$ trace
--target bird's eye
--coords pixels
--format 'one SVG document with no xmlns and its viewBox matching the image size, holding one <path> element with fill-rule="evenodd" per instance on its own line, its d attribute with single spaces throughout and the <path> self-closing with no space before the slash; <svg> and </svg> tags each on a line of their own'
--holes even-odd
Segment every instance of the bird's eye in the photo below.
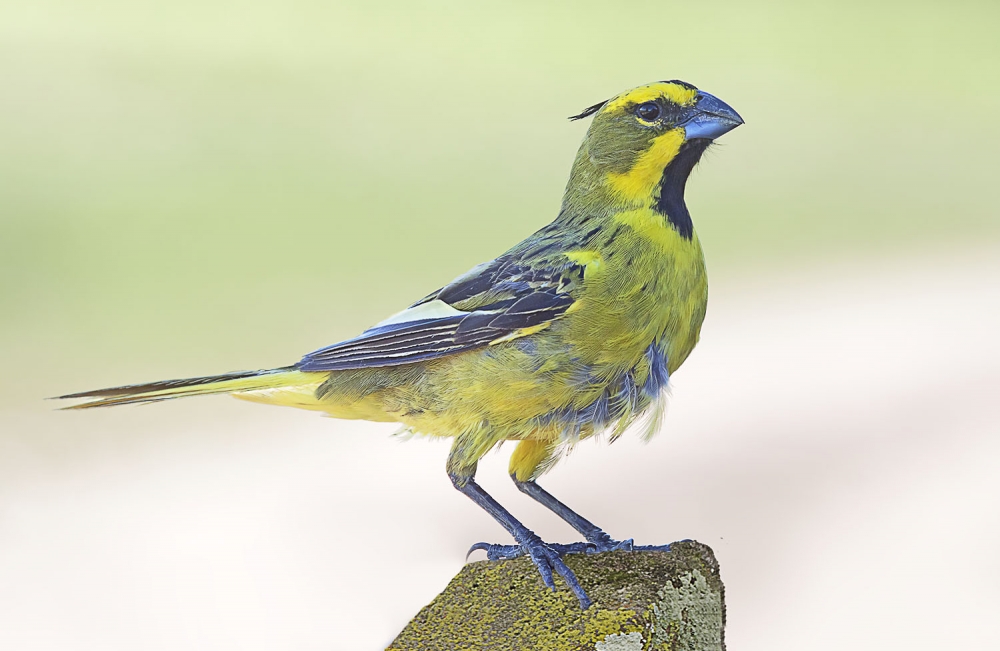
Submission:
<svg viewBox="0 0 1000 651">
<path fill-rule="evenodd" d="M 660 116 L 661 110 L 659 105 L 655 102 L 650 101 L 638 105 L 635 109 L 635 114 L 641 119 L 648 122 L 651 122 L 655 120 Z"/>
</svg>

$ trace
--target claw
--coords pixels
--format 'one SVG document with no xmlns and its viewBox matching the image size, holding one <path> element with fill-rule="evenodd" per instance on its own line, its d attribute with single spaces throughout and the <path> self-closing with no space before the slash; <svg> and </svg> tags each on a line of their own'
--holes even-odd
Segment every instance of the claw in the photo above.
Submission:
<svg viewBox="0 0 1000 651">
<path fill-rule="evenodd" d="M 467 552 L 465 559 L 467 561 L 473 552 L 479 550 L 483 550 L 488 552 L 490 545 L 491 544 L 483 542 L 479 542 L 472 545 Z"/>
<path fill-rule="evenodd" d="M 466 556 L 466 561 L 474 551 L 480 550 L 486 551 L 488 560 L 492 561 L 513 559 L 523 555 L 526 551 L 519 545 L 511 545 L 493 544 L 484 542 L 480 542 L 471 546 Z"/>
<path fill-rule="evenodd" d="M 583 547 L 576 545 L 548 545 L 537 538 L 527 541 L 522 545 L 530 556 L 541 575 L 545 585 L 555 591 L 553 571 L 560 575 L 577 598 L 582 608 L 587 609 L 592 603 L 573 573 L 562 560 L 557 547 L 577 549 Z"/>
</svg>

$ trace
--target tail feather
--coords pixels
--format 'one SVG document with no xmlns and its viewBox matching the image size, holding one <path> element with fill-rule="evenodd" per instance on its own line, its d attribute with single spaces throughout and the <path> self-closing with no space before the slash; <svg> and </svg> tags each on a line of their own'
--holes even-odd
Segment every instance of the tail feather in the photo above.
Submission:
<svg viewBox="0 0 1000 651">
<path fill-rule="evenodd" d="M 274 369 L 254 371 L 241 371 L 212 376 L 161 381 L 74 393 L 56 397 L 55 399 L 92 399 L 87 402 L 62 408 L 69 410 L 154 402 L 187 396 L 238 393 L 294 386 L 314 382 L 312 375 L 301 372 L 292 367 Z"/>
</svg>

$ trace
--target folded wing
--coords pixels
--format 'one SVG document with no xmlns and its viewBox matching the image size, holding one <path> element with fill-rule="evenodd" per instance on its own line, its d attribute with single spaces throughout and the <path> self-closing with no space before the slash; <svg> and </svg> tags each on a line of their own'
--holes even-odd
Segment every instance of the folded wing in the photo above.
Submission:
<svg viewBox="0 0 1000 651">
<path fill-rule="evenodd" d="M 560 268 L 534 268 L 502 257 L 487 264 L 479 266 L 402 312 L 371 328 L 355 338 L 307 354 L 295 367 L 301 371 L 330 371 L 401 365 L 444 357 L 537 332 L 565 313 L 574 300 L 568 291 L 573 283 L 573 267 L 569 264 Z"/>
</svg>

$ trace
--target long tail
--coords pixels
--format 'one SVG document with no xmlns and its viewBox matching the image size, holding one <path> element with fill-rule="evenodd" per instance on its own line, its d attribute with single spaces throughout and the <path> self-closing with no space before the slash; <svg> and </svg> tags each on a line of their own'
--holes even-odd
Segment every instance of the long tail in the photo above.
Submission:
<svg viewBox="0 0 1000 651">
<path fill-rule="evenodd" d="M 252 371 L 241 371 L 212 376 L 162 381 L 88 391 L 59 396 L 55 399 L 92 399 L 87 402 L 70 406 L 63 409 L 83 409 L 141 403 L 148 403 L 188 396 L 218 394 L 240 394 L 246 392 L 293 387 L 316 383 L 317 374 L 300 372 L 293 366 L 275 369 Z"/>
</svg>

